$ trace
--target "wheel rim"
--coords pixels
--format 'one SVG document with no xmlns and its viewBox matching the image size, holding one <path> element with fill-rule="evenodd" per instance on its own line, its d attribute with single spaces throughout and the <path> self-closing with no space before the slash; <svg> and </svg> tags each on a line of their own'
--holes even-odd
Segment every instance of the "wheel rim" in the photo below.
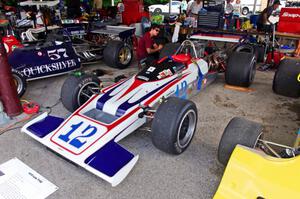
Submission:
<svg viewBox="0 0 300 199">
<path fill-rule="evenodd" d="M 189 110 L 184 116 L 181 121 L 179 127 L 177 135 L 177 142 L 179 147 L 181 148 L 185 148 L 190 142 L 193 136 L 196 126 L 196 114 L 194 110 Z"/>
<path fill-rule="evenodd" d="M 131 49 L 130 51 L 129 47 L 125 46 L 121 48 L 119 52 L 119 62 L 123 65 L 127 65 L 130 61 L 132 56 L 131 53 Z"/>
<path fill-rule="evenodd" d="M 79 106 L 83 105 L 88 99 L 90 99 L 91 96 L 100 92 L 100 89 L 99 84 L 98 84 L 95 82 L 89 82 L 85 84 L 84 84 L 79 91 L 77 99 L 77 102 Z"/>
<path fill-rule="evenodd" d="M 14 84 L 15 84 L 17 89 L 17 93 L 18 95 L 22 92 L 23 86 L 22 80 L 19 76 L 15 75 L 13 75 L 14 79 L 13 78 Z"/>
</svg>

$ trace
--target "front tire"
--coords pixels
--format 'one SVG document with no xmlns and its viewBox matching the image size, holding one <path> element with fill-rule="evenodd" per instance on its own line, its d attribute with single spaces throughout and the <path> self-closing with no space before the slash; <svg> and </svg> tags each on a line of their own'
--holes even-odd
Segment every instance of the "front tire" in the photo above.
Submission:
<svg viewBox="0 0 300 199">
<path fill-rule="evenodd" d="M 62 103 L 67 110 L 71 112 L 73 112 L 77 109 L 87 101 L 88 101 L 91 96 L 100 92 L 100 86 L 101 82 L 100 81 L 96 76 L 92 75 L 83 75 L 79 77 L 72 75 L 65 80 L 65 81 L 62 87 L 61 92 L 61 97 Z"/>
<path fill-rule="evenodd" d="M 262 132 L 262 127 L 260 124 L 238 117 L 234 117 L 228 124 L 224 131 L 218 147 L 218 158 L 219 162 L 226 166 L 233 151 L 237 144 L 238 144 L 252 148 L 254 148 L 257 144 L 258 140 L 261 136 Z"/>
<path fill-rule="evenodd" d="M 118 41 L 114 40 L 116 41 L 109 41 L 103 52 L 104 61 L 108 66 L 116 68 L 123 69 L 127 68 L 130 64 L 132 60 L 133 56 L 133 53 L 131 48 L 122 41 Z"/>
<path fill-rule="evenodd" d="M 152 136 L 151 134 L 153 144 L 159 149 L 167 153 L 178 155 L 185 151 L 191 143 L 193 137 L 196 130 L 197 122 L 197 110 L 196 106 L 193 102 L 174 97 L 170 97 L 164 102 L 160 105 L 154 116 L 154 119 L 152 123 Z"/>
<path fill-rule="evenodd" d="M 12 72 L 13 80 L 16 86 L 18 97 L 21 98 L 24 94 L 26 90 L 27 86 L 27 82 L 25 77 L 20 71 L 13 69 L 12 68 Z"/>
</svg>

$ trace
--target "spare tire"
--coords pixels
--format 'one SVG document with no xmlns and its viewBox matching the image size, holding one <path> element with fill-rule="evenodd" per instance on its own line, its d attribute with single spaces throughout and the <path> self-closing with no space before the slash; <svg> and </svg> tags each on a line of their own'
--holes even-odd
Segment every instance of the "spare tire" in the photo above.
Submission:
<svg viewBox="0 0 300 199">
<path fill-rule="evenodd" d="M 249 87 L 253 81 L 255 76 L 256 70 L 256 58 L 254 54 L 246 52 L 233 52 L 230 56 L 227 62 L 227 65 L 225 73 L 225 80 L 227 84 L 237 86 L 245 87 Z"/>
<path fill-rule="evenodd" d="M 62 87 L 61 92 L 61 99 L 62 103 L 67 110 L 71 112 L 73 112 L 87 101 L 92 95 L 100 92 L 100 87 L 101 83 L 97 76 L 91 75 L 82 75 L 78 77 L 79 76 L 70 75 L 65 81 Z"/>
<path fill-rule="evenodd" d="M 122 69 L 123 69 L 127 68 L 130 64 L 132 60 L 133 56 L 133 52 L 131 48 L 122 41 L 114 40 L 116 41 L 109 41 L 107 45 L 104 49 L 103 54 L 105 64 L 106 64 L 111 67 Z"/>
<path fill-rule="evenodd" d="M 300 59 L 296 60 L 290 59 L 285 59 L 280 62 L 280 63 L 276 72 L 275 73 L 273 81 L 273 91 L 278 94 L 284 96 L 297 98 L 300 97 L 300 83 L 298 79 L 298 77 L 300 73 Z"/>
<path fill-rule="evenodd" d="M 159 55 L 159 59 L 162 59 L 164 57 L 173 55 L 177 50 L 179 48 L 181 44 L 179 43 L 167 43 L 162 49 Z"/>
</svg>

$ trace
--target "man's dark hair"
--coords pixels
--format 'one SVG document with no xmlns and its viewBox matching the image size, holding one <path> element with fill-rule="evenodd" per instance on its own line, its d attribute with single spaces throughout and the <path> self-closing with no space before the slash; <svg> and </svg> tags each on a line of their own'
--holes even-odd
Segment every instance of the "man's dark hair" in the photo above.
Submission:
<svg viewBox="0 0 300 199">
<path fill-rule="evenodd" d="M 281 4 L 280 0 L 274 0 L 273 5 L 277 4 L 280 5 L 281 5 Z"/>
<path fill-rule="evenodd" d="M 161 27 L 157 24 L 152 24 L 150 30 L 158 28 L 159 30 L 160 28 Z"/>
</svg>

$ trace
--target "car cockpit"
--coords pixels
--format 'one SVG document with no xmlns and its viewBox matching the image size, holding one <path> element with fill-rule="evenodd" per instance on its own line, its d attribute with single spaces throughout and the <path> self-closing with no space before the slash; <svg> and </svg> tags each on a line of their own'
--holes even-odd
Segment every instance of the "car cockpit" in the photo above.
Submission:
<svg viewBox="0 0 300 199">
<path fill-rule="evenodd" d="M 157 62 L 149 65 L 137 74 L 137 79 L 145 81 L 156 81 L 173 75 L 186 68 L 190 61 L 191 63 L 192 58 L 196 58 L 199 56 L 197 56 L 194 44 L 192 41 L 186 40 L 186 41 L 181 44 L 181 45 L 177 50 L 175 54 L 171 56 L 167 56 L 163 58 Z"/>
</svg>

